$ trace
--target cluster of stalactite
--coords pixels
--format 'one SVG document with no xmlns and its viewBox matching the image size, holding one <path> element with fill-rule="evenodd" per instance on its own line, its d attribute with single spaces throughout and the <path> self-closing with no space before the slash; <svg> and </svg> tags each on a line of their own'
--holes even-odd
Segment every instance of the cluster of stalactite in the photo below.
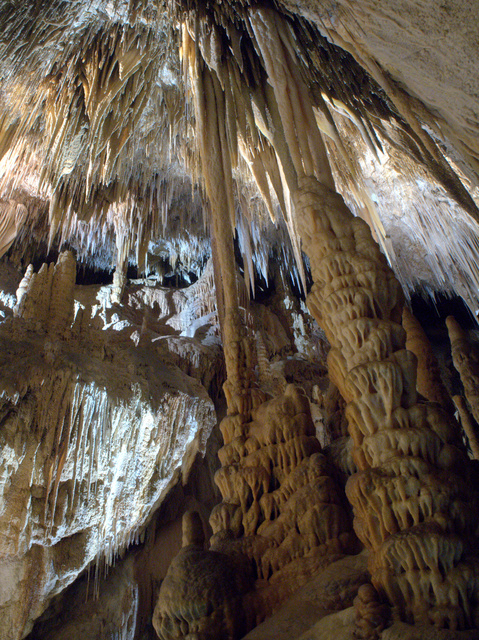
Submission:
<svg viewBox="0 0 479 640">
<path fill-rule="evenodd" d="M 351 175 L 350 183 L 355 202 L 375 224 L 381 238 L 385 233 L 370 197 L 354 178 L 358 171 L 350 160 L 334 113 L 344 113 L 374 154 L 385 141 L 428 168 L 431 175 L 476 219 L 476 207 L 427 131 L 419 124 L 403 93 L 370 61 L 341 48 L 343 38 L 324 37 L 314 22 L 290 15 L 287 19 L 264 8 L 226 2 L 193 7 L 189 1 L 170 3 L 140 2 L 128 3 L 98 0 L 85 6 L 77 2 L 57 2 L 21 7 L 0 1 L 0 14 L 4 28 L 0 37 L 0 64 L 4 81 L 0 105 L 0 155 L 11 169 L 0 175 L 0 195 L 9 198 L 16 186 L 28 184 L 47 202 L 50 213 L 50 243 L 56 246 L 73 240 L 81 253 L 116 237 L 117 248 L 109 247 L 107 268 L 116 266 L 116 299 L 121 298 L 126 260 L 134 254 L 140 270 L 144 268 L 148 243 L 164 233 L 175 195 L 194 205 L 188 194 L 201 183 L 198 155 L 193 148 L 194 121 L 185 99 L 189 84 L 179 71 L 179 49 L 187 61 L 193 47 L 211 72 L 219 115 L 226 122 L 223 138 L 237 178 L 236 190 L 255 184 L 253 202 L 242 203 L 237 228 L 247 236 L 241 246 L 248 278 L 254 287 L 253 262 L 258 269 L 257 253 L 267 252 L 248 229 L 252 218 L 265 222 L 265 208 L 277 222 L 279 206 L 283 210 L 301 275 L 301 252 L 288 200 L 294 173 L 280 148 L 288 148 L 294 162 L 297 158 L 295 141 L 311 140 L 309 155 L 317 168 L 317 125 L 325 131 Z M 267 83 L 281 48 L 298 53 L 283 70 L 301 90 L 280 101 Z M 288 99 L 306 105 L 312 99 L 313 109 L 303 109 L 304 123 L 297 131 L 278 125 L 278 117 Z M 0 245 L 9 243 L 26 224 L 13 208 L 0 216 Z M 473 261 L 460 256 L 459 263 L 477 280 Z M 182 47 L 178 47 L 177 19 L 184 22 Z M 227 192 L 232 193 L 228 167 L 224 166 Z M 439 139 L 436 121 L 431 116 L 429 124 Z M 270 47 L 260 43 L 266 32 Z M 255 183 L 244 177 L 251 173 Z M 472 243 L 467 250 L 476 253 Z"/>
<path fill-rule="evenodd" d="M 371 100 L 350 100 L 342 83 L 327 74 L 311 28 L 262 5 L 239 8 L 228 3 L 209 20 L 196 9 L 184 15 L 182 53 L 193 97 L 199 152 L 212 234 L 212 251 L 227 375 L 224 389 L 229 413 L 220 425 L 224 438 L 217 481 L 224 499 L 211 515 L 213 551 L 206 552 L 196 534 L 187 543 L 165 586 L 167 605 L 158 625 L 160 637 L 235 638 L 240 628 L 231 613 L 241 599 L 249 625 L 267 615 L 296 587 L 331 559 L 356 548 L 342 499 L 316 441 L 307 399 L 292 385 L 270 400 L 256 378 L 255 366 L 264 374 L 264 353 L 255 353 L 254 330 L 238 284 L 233 237 L 238 220 L 233 173 L 240 165 L 248 167 L 273 221 L 281 207 L 302 277 L 301 241 L 310 261 L 314 284 L 307 302 L 332 345 L 328 360 L 330 376 L 344 398 L 358 471 L 349 481 L 346 492 L 354 510 L 356 534 L 369 550 L 373 590 L 363 590 L 358 601 L 358 624 L 367 636 L 378 618 L 382 626 L 388 617 L 376 595 L 391 604 L 396 618 L 464 630 L 478 626 L 478 563 L 472 552 L 476 531 L 475 497 L 470 488 L 472 472 L 437 380 L 420 382 L 425 396 L 438 403 L 421 402 L 417 394 L 416 357 L 406 349 L 401 288 L 364 221 L 353 216 L 337 193 L 319 125 L 334 139 L 340 153 L 346 153 L 327 103 L 344 107 L 374 150 L 381 145 L 375 130 L 383 117 L 402 130 L 402 143 L 473 216 L 477 208 L 427 132 L 412 116 L 403 95 L 376 69 L 399 113 L 364 73 Z M 47 150 L 48 157 L 38 181 L 52 191 L 50 241 L 65 219 L 77 214 L 90 217 L 90 200 L 101 213 L 116 206 L 117 263 L 112 298 L 120 302 L 133 239 L 124 231 L 134 217 L 138 263 L 143 264 L 154 221 L 135 218 L 136 203 L 142 199 L 159 209 L 159 163 L 137 176 L 125 149 L 135 155 L 139 147 L 131 141 L 134 129 L 145 146 L 156 140 L 143 117 L 159 73 L 159 31 L 130 29 L 113 22 L 104 41 L 100 28 L 86 31 L 74 61 L 50 53 L 45 82 L 22 90 L 12 113 L 0 121 L 0 151 L 21 157 L 26 139 Z M 70 325 L 74 266 L 72 255 L 63 253 L 57 266 L 45 267 L 36 275 L 30 268 L 20 286 L 15 314 L 57 335 Z M 10 206 L 0 212 L 2 251 L 8 247 L 23 222 L 23 210 Z M 19 42 L 32 41 L 31 51 L 51 43 L 27 10 L 28 21 Z M 254 570 L 251 580 L 238 578 L 230 592 L 222 589 L 232 583 L 237 557 L 249 558 Z M 184 114 L 165 89 L 161 98 L 172 114 L 167 131 L 171 138 Z M 203 601 L 191 603 L 188 583 L 194 570 L 199 572 L 195 594 L 204 576 L 208 580 Z M 29 132 L 38 118 L 44 135 L 41 143 Z M 12 32 L 10 19 L 1 51 L 11 51 L 5 42 Z M 251 258 L 244 266 L 253 282 Z M 148 187 L 138 186 L 145 176 L 152 177 Z"/>
<path fill-rule="evenodd" d="M 416 388 L 416 357 L 405 348 L 406 335 L 401 323 L 404 293 L 364 221 L 353 216 L 335 189 L 326 152 L 315 118 L 310 94 L 301 75 L 292 37 L 284 18 L 272 10 L 260 7 L 250 10 L 248 17 L 262 71 L 268 82 L 261 95 L 253 83 L 241 93 L 243 105 L 255 104 L 254 120 L 273 149 L 281 177 L 280 192 L 290 217 L 290 229 L 297 227 L 310 262 L 314 284 L 307 303 L 332 345 L 328 360 L 330 376 L 347 402 L 346 412 L 354 445 L 354 459 L 359 471 L 348 482 L 347 495 L 354 508 L 356 533 L 370 552 L 370 568 L 374 587 L 392 606 L 395 618 L 457 629 L 476 627 L 477 563 L 471 552 L 477 522 L 469 505 L 475 499 L 470 487 L 470 470 L 455 424 L 440 406 L 419 401 Z M 231 414 L 222 426 L 227 438 L 223 452 L 226 464 L 217 477 L 225 499 L 211 519 L 216 531 L 232 530 L 238 538 L 256 532 L 274 530 L 275 526 L 261 522 L 272 503 L 266 490 L 271 478 L 272 452 L 257 446 L 256 422 L 261 423 L 261 396 L 256 403 L 237 403 L 252 386 L 248 362 L 238 338 L 243 335 L 241 325 L 224 318 L 224 336 L 230 391 L 227 395 Z M 233 284 L 227 284 L 228 258 L 233 253 L 220 238 L 220 225 L 225 224 L 231 241 L 232 192 L 230 188 L 231 159 L 242 128 L 230 123 L 235 119 L 229 109 L 228 92 L 232 90 L 226 75 L 235 65 L 218 64 L 223 52 L 215 29 L 206 36 L 197 27 L 186 30 L 185 50 L 196 71 L 195 97 L 207 191 L 210 198 L 225 295 L 236 301 Z M 251 558 L 264 560 L 275 553 L 266 548 L 249 552 Z M 285 421 L 287 431 L 296 419 L 292 413 Z M 263 461 L 250 468 L 252 459 Z M 251 442 L 250 427 L 256 437 Z"/>
</svg>

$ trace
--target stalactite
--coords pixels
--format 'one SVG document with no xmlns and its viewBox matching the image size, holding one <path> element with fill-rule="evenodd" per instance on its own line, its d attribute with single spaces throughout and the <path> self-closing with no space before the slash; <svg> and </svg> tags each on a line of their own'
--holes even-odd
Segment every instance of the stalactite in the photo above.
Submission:
<svg viewBox="0 0 479 640">
<path fill-rule="evenodd" d="M 216 259 L 219 273 L 217 281 L 221 282 L 221 296 L 223 301 L 224 315 L 222 327 L 227 374 L 224 390 L 227 398 L 229 414 L 248 414 L 257 402 L 261 402 L 263 396 L 250 387 L 253 368 L 251 339 L 247 327 L 241 320 L 234 254 L 233 235 L 235 217 L 233 197 L 231 165 L 228 143 L 229 139 L 225 127 L 225 98 L 218 78 L 214 72 L 210 70 L 199 55 L 199 42 L 189 42 L 186 24 L 184 30 L 185 49 L 190 52 L 189 69 L 193 81 L 196 118 L 199 136 L 199 145 L 206 188 L 210 205 Z"/>
<path fill-rule="evenodd" d="M 14 241 L 18 234 L 27 217 L 27 210 L 25 206 L 13 201 L 5 203 L 0 203 L 0 257 L 6 253 Z"/>
<path fill-rule="evenodd" d="M 469 214 L 474 220 L 479 221 L 479 214 L 476 204 L 458 176 L 453 170 L 438 144 L 430 133 L 430 129 L 434 130 L 434 135 L 440 139 L 443 135 L 437 118 L 431 118 L 426 108 L 420 100 L 414 98 L 400 87 L 363 48 L 357 41 L 353 41 L 352 52 L 363 68 L 368 70 L 371 75 L 384 90 L 410 129 L 408 133 L 416 143 L 425 163 L 437 179 L 447 190 L 451 195 Z M 430 121 L 431 125 L 427 128 L 421 125 L 421 119 Z M 351 46 L 343 42 L 346 50 L 351 50 Z M 477 160 L 473 160 L 474 164 L 477 165 Z"/>
<path fill-rule="evenodd" d="M 221 55 L 220 40 L 214 27 L 199 34 L 198 26 L 192 33 L 195 42 L 184 32 L 184 51 L 190 56 L 189 71 L 193 77 L 195 106 L 201 157 L 211 212 L 214 242 L 214 255 L 218 265 L 216 279 L 224 315 L 223 338 L 228 378 L 224 388 L 228 402 L 228 416 L 219 424 L 225 443 L 219 454 L 222 466 L 214 477 L 224 499 L 213 511 L 210 520 L 213 531 L 212 548 L 234 558 L 247 557 L 252 561 L 257 587 L 245 596 L 244 604 L 249 626 L 263 619 L 318 569 L 356 548 L 356 540 L 339 491 L 330 475 L 330 470 L 316 437 L 308 400 L 300 390 L 289 384 L 283 393 L 278 393 L 278 385 L 268 374 L 269 365 L 266 350 L 259 333 L 253 362 L 253 326 L 240 313 L 242 288 L 237 281 L 232 241 L 235 218 L 230 174 L 236 151 L 231 139 L 241 134 L 243 152 L 252 164 L 262 159 L 252 174 L 259 176 L 265 192 L 265 170 L 275 181 L 283 170 L 283 175 L 273 188 L 278 190 L 283 203 L 287 201 L 283 195 L 289 184 L 284 179 L 285 165 L 294 186 L 294 167 L 287 159 L 281 158 L 281 171 L 269 145 L 266 153 L 256 155 L 245 154 L 244 147 L 251 132 L 238 130 L 225 120 L 230 105 L 229 76 L 217 63 Z M 281 127 L 275 134 L 286 150 L 286 140 L 293 132 L 284 133 L 277 105 L 264 101 L 258 91 L 253 98 L 263 111 L 273 113 L 273 121 Z M 316 149 L 313 139 L 309 147 L 308 167 L 321 167 L 317 157 L 325 148 Z M 283 109 L 301 109 L 301 96 L 297 95 Z M 249 90 L 243 87 L 242 99 L 250 105 Z M 249 243 L 245 230 L 240 228 L 242 245 Z M 276 393 L 272 399 L 266 401 L 265 390 Z M 248 265 L 248 249 L 245 245 L 245 277 Z M 302 134 L 303 145 L 308 143 L 309 131 Z M 255 380 L 254 367 L 257 359 L 259 380 Z M 295 235 L 292 216 L 290 234 Z M 246 113 L 253 109 L 245 106 Z"/>
<path fill-rule="evenodd" d="M 315 109 L 321 109 L 325 126 L 343 155 L 346 151 L 324 99 L 352 118 L 373 156 L 382 145 L 375 131 L 381 116 L 404 133 L 410 153 L 429 165 L 436 178 L 475 216 L 477 209 L 428 130 L 440 139 L 441 127 L 362 50 L 355 51 L 395 103 L 403 118 L 371 86 L 370 79 L 337 51 L 325 50 L 335 61 L 326 66 L 312 40 L 321 34 L 302 18 L 285 17 L 269 7 L 239 3 L 176 4 L 179 12 L 190 12 L 183 29 L 183 53 L 189 75 L 183 87 L 178 74 L 162 62 L 158 44 L 167 30 L 151 3 L 111 3 L 27 3 L 17 15 L 11 2 L 4 3 L 0 57 L 6 58 L 1 99 L 12 107 L 0 120 L 0 154 L 7 152 L 22 166 L 17 175 L 1 178 L 1 186 L 13 190 L 32 168 L 39 188 L 50 197 L 50 242 L 78 234 L 89 250 L 115 226 L 117 256 L 112 299 L 120 303 L 130 252 L 142 269 L 149 241 L 165 226 L 172 200 L 171 173 L 157 165 L 172 159 L 181 146 L 181 182 L 186 164 L 194 179 L 185 181 L 190 189 L 199 173 L 198 159 L 189 142 L 196 127 L 213 237 L 213 260 L 228 379 L 225 388 L 229 416 L 220 424 L 225 439 L 217 480 L 224 499 L 212 515 L 213 544 L 233 556 L 240 551 L 252 560 L 258 579 L 269 583 L 255 605 L 258 618 L 272 610 L 289 591 L 325 561 L 355 547 L 347 516 L 316 440 L 307 401 L 301 391 L 269 376 L 268 354 L 259 331 L 255 351 L 253 322 L 235 265 L 233 236 L 237 225 L 245 275 L 254 294 L 255 268 L 267 278 L 267 250 L 256 260 L 257 232 L 248 214 L 248 200 L 234 182 L 245 158 L 272 219 L 283 211 L 304 287 L 300 234 L 310 259 L 315 282 L 309 304 L 332 344 L 329 360 L 331 376 L 346 400 L 358 473 L 349 481 L 348 492 L 355 509 L 357 533 L 370 550 L 373 581 L 381 598 L 388 597 L 398 618 L 456 628 L 478 626 L 476 560 L 469 558 L 475 530 L 474 500 L 468 510 L 470 472 L 453 426 L 439 408 L 417 399 L 415 363 L 401 326 L 402 292 L 364 224 L 351 216 L 335 189 Z M 110 432 L 95 428 L 108 422 L 106 400 L 99 411 L 75 394 L 72 401 L 86 424 L 73 415 L 55 421 L 50 458 L 45 462 L 47 512 L 54 519 L 69 444 L 76 450 L 71 502 L 86 484 L 86 503 L 97 493 L 103 448 L 108 447 Z M 71 254 L 61 254 L 57 265 L 44 265 L 36 275 L 30 267 L 19 288 L 15 315 L 21 330 L 42 332 L 44 362 L 57 370 L 60 338 L 67 337 L 72 322 L 75 263 Z M 167 613 L 184 635 L 184 624 L 207 608 L 213 636 L 234 607 L 243 586 L 236 584 L 226 608 L 224 592 L 237 576 L 232 569 L 226 581 L 209 582 L 205 600 L 191 603 L 187 589 L 180 603 L 170 600 Z M 136 529 L 125 524 L 108 494 L 109 530 L 100 525 L 97 543 L 111 562 L 116 549 L 138 539 Z M 372 588 L 361 591 L 357 609 L 363 635 L 377 633 L 387 617 Z M 6 209 L 0 220 L 0 254 L 23 225 L 23 209 Z M 61 373 L 43 386 L 58 394 L 59 415 L 68 412 L 71 378 Z M 197 121 L 189 117 L 178 98 L 191 81 Z M 173 397 L 168 451 L 174 451 L 180 402 Z M 419 391 L 451 410 L 437 385 L 419 382 Z M 125 434 L 125 449 L 136 451 L 138 428 Z M 417 332 L 415 352 L 432 362 Z M 173 151 L 150 154 L 164 137 Z M 49 406 L 41 405 L 39 424 L 48 424 Z M 122 410 L 115 417 L 115 429 L 126 420 Z M 240 633 L 228 620 L 227 635 Z M 186 142 L 178 143 L 178 131 L 186 132 Z M 99 561 L 95 568 L 95 580 L 104 568 Z M 148 328 L 146 318 L 136 345 Z M 181 578 L 187 587 L 190 576 L 186 571 Z"/>
<path fill-rule="evenodd" d="M 273 88 L 279 116 L 286 140 L 289 153 L 296 171 L 297 175 L 316 175 L 321 182 L 334 189 L 334 183 L 327 159 L 325 146 L 317 126 L 308 90 L 301 78 L 300 73 L 293 51 L 295 46 L 286 22 L 276 11 L 263 7 L 251 10 L 249 18 L 260 50 L 269 81 Z M 294 185 L 290 184 L 290 190 Z"/>
</svg>

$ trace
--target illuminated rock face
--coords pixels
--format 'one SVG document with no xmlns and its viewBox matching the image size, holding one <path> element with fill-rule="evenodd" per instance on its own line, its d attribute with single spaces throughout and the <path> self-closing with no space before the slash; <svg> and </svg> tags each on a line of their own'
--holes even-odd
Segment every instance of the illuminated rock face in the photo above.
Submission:
<svg viewBox="0 0 479 640">
<path fill-rule="evenodd" d="M 45 267 L 21 281 L 22 296 L 14 316 L 3 323 L 0 330 L 2 394 L 1 405 L 0 510 L 0 582 L 1 586 L 0 621 L 3 639 L 14 640 L 23 637 L 54 595 L 61 592 L 91 563 L 108 564 L 138 538 L 153 510 L 182 472 L 186 476 L 197 451 L 202 451 L 215 420 L 213 404 L 201 383 L 185 374 L 175 364 L 177 353 L 170 354 L 164 340 L 158 348 L 149 340 L 135 346 L 134 326 L 115 333 L 85 327 L 72 329 L 75 268 L 73 257 L 65 253 L 55 266 Z"/>
<path fill-rule="evenodd" d="M 292 198 L 295 221 L 311 264 L 313 287 L 308 300 L 310 309 L 332 344 L 328 359 L 330 375 L 347 403 L 346 412 L 354 444 L 353 457 L 359 471 L 348 482 L 347 495 L 355 511 L 355 531 L 371 553 L 369 567 L 380 598 L 389 601 L 396 619 L 450 629 L 468 629 L 476 627 L 477 562 L 471 546 L 477 524 L 466 503 L 476 498 L 469 485 L 473 475 L 452 420 L 438 406 L 417 401 L 415 356 L 405 348 L 406 335 L 401 323 L 404 296 L 401 288 L 365 221 L 351 213 L 336 190 L 326 150 L 319 131 L 310 89 L 305 82 L 292 24 L 272 8 L 256 6 L 247 12 L 248 34 L 256 55 L 257 73 L 266 76 L 268 88 L 261 92 L 246 80 L 238 80 L 242 103 L 273 150 L 281 171 L 283 198 Z M 268 495 L 277 442 L 270 437 L 278 415 L 285 415 L 283 462 L 289 463 L 288 433 L 297 416 L 283 409 L 287 392 L 266 403 L 251 374 L 254 358 L 245 321 L 241 322 L 231 248 L 234 227 L 232 173 L 235 144 L 249 139 L 245 121 L 236 128 L 223 115 L 232 111 L 233 76 L 244 63 L 243 52 L 233 47 L 235 23 L 225 20 L 200 31 L 191 14 L 184 23 L 183 45 L 194 93 L 202 164 L 211 211 L 226 308 L 222 323 L 228 378 L 225 388 L 229 414 L 222 424 L 225 440 L 223 468 L 216 475 L 224 500 L 212 513 L 213 546 L 234 554 L 234 548 L 254 561 L 257 574 L 268 579 L 271 568 L 280 574 L 294 554 L 310 553 L 309 540 L 295 546 L 294 532 L 301 529 L 288 502 L 279 505 Z M 436 176 L 443 174 L 450 186 L 457 184 L 462 204 L 475 216 L 475 205 L 454 177 L 437 147 L 418 123 L 400 92 L 391 89 L 391 98 L 431 157 L 428 165 Z M 268 522 L 275 509 L 279 510 L 274 522 Z M 266 432 L 264 444 L 255 434 Z M 457 473 L 464 466 L 466 480 Z M 320 530 L 317 522 L 311 538 Z M 301 451 L 305 460 L 311 452 Z M 299 438 L 304 435 L 298 424 Z"/>
</svg>

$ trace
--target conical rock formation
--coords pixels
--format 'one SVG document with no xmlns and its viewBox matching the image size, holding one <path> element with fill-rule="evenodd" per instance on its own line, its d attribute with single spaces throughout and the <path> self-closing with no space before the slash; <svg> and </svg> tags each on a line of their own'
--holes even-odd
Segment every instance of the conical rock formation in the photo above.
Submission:
<svg viewBox="0 0 479 640">
<path fill-rule="evenodd" d="M 458 440 L 456 428 L 436 404 L 418 404 L 416 388 L 416 364 L 414 356 L 405 349 L 405 333 L 401 325 L 403 298 L 400 287 L 374 240 L 366 223 L 352 216 L 341 197 L 312 178 L 302 178 L 294 198 L 300 232 L 310 259 L 314 284 L 307 303 L 333 346 L 328 357 L 330 376 L 347 402 L 346 413 L 354 446 L 353 456 L 359 470 L 348 482 L 347 495 L 354 508 L 356 533 L 371 553 L 370 566 L 373 584 L 392 605 L 394 614 L 407 621 L 454 629 L 465 629 L 477 626 L 478 561 L 473 554 L 476 526 L 475 495 L 471 489 L 472 470 Z"/>
</svg>

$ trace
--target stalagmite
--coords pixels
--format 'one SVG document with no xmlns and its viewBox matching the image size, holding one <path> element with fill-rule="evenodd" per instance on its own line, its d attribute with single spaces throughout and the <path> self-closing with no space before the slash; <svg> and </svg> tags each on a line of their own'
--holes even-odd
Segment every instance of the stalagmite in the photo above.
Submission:
<svg viewBox="0 0 479 640">
<path fill-rule="evenodd" d="M 183 517 L 183 547 L 171 564 L 161 586 L 153 617 L 153 624 L 160 640 L 180 640 L 184 638 L 195 638 L 207 640 L 239 640 L 245 633 L 245 616 L 242 608 L 241 597 L 249 588 L 248 576 L 228 555 L 204 549 L 205 539 L 201 520 L 197 512 L 187 512 Z"/>
<path fill-rule="evenodd" d="M 340 196 L 310 177 L 304 177 L 294 196 L 300 231 L 311 262 L 314 283 L 308 302 L 311 310 L 325 330 L 332 347 L 328 359 L 330 375 L 347 402 L 346 413 L 355 447 L 352 455 L 360 471 L 348 481 L 347 494 L 354 508 L 356 533 L 371 552 L 370 565 L 373 585 L 393 606 L 393 614 L 401 619 L 454 629 L 467 629 L 475 625 L 476 562 L 467 543 L 476 527 L 466 502 L 474 499 L 467 481 L 468 467 L 453 425 L 436 406 L 417 403 L 414 356 L 405 350 L 405 331 L 401 328 L 402 292 L 365 223 L 351 215 Z M 436 584 L 438 575 L 444 575 L 445 586 L 439 589 Z M 456 475 L 461 464 L 467 478 Z"/>
<path fill-rule="evenodd" d="M 371 584 L 364 584 L 359 589 L 354 604 L 356 611 L 356 626 L 354 635 L 355 639 L 373 640 L 377 640 L 384 628 L 388 626 L 389 611 L 387 606 L 381 603 L 377 593 Z"/>
<path fill-rule="evenodd" d="M 469 339 L 466 333 L 462 329 L 457 321 L 453 316 L 449 316 L 446 320 L 451 345 L 451 349 L 454 366 L 460 375 L 466 397 L 472 413 L 476 422 L 479 422 L 479 351 Z"/>
<path fill-rule="evenodd" d="M 124 292 L 127 279 L 126 276 L 126 269 L 127 265 L 121 265 L 116 268 L 113 275 L 113 280 L 111 293 L 111 297 L 112 303 L 120 304 Z"/>
<path fill-rule="evenodd" d="M 284 392 L 253 410 L 251 422 L 242 423 L 240 415 L 228 417 L 220 425 L 225 443 L 219 453 L 222 465 L 215 478 L 224 500 L 214 508 L 210 520 L 213 531 L 212 547 L 238 557 L 246 556 L 254 563 L 255 577 L 259 579 L 256 598 L 257 620 L 271 613 L 288 596 L 317 571 L 345 553 L 355 552 L 356 544 L 347 513 L 343 507 L 340 491 L 331 477 L 331 471 L 325 457 L 321 454 L 310 413 L 308 400 L 299 389 L 290 384 Z"/>
<path fill-rule="evenodd" d="M 469 462 L 425 336 L 404 309 L 404 291 L 459 293 L 473 311 L 478 308 L 479 258 L 477 191 L 479 185 L 478 50 L 474 3 L 458 0 L 436 3 L 423 0 L 219 1 L 0 0 L 0 302 L 0 637 L 11 640 L 106 636 L 110 640 L 148 638 L 153 631 L 139 628 L 137 614 L 150 624 L 153 595 L 163 579 L 154 623 L 161 640 L 235 640 L 273 613 L 273 640 L 341 637 L 390 640 L 414 623 L 400 638 L 476 638 L 479 626 L 477 461 Z M 278 623 L 290 595 L 301 584 L 292 617 L 310 618 L 302 594 L 321 583 L 313 616 L 340 608 L 324 626 L 298 632 Z M 478 414 L 476 358 L 453 321 L 449 321 L 453 350 L 471 408 Z M 97 625 L 67 604 L 81 599 L 64 594 L 87 566 L 92 568 L 84 590 L 105 596 L 87 608 Z M 183 510 L 192 508 L 210 516 L 211 549 L 204 549 L 203 523 L 191 512 L 184 519 L 184 545 L 165 578 Z M 455 400 L 475 458 L 479 445 L 463 398 Z M 125 550 L 130 557 L 108 585 L 100 578 Z M 218 454 L 201 459 L 206 447 L 219 448 L 216 417 L 224 440 Z M 306 313 L 303 293 L 310 290 L 309 306 L 322 329 Z M 396 278 L 363 220 L 371 224 Z M 143 603 L 137 578 L 149 584 Z M 329 347 L 329 395 L 324 365 Z"/>
<path fill-rule="evenodd" d="M 417 391 L 429 401 L 438 403 L 447 411 L 452 415 L 454 412 L 454 407 L 449 394 L 442 381 L 441 375 L 438 362 L 434 354 L 430 343 L 426 335 L 419 322 L 408 308 L 404 306 L 402 320 L 402 324 L 406 332 L 406 348 L 416 356 L 418 364 L 417 371 Z"/>
<path fill-rule="evenodd" d="M 16 315 L 31 322 L 48 333 L 60 335 L 68 331 L 73 320 L 73 293 L 76 276 L 76 262 L 71 252 L 67 251 L 60 255 L 56 264 L 51 263 L 48 267 L 45 263 L 36 275 L 29 267 L 19 287 L 17 304 L 15 310 Z"/>
</svg>

